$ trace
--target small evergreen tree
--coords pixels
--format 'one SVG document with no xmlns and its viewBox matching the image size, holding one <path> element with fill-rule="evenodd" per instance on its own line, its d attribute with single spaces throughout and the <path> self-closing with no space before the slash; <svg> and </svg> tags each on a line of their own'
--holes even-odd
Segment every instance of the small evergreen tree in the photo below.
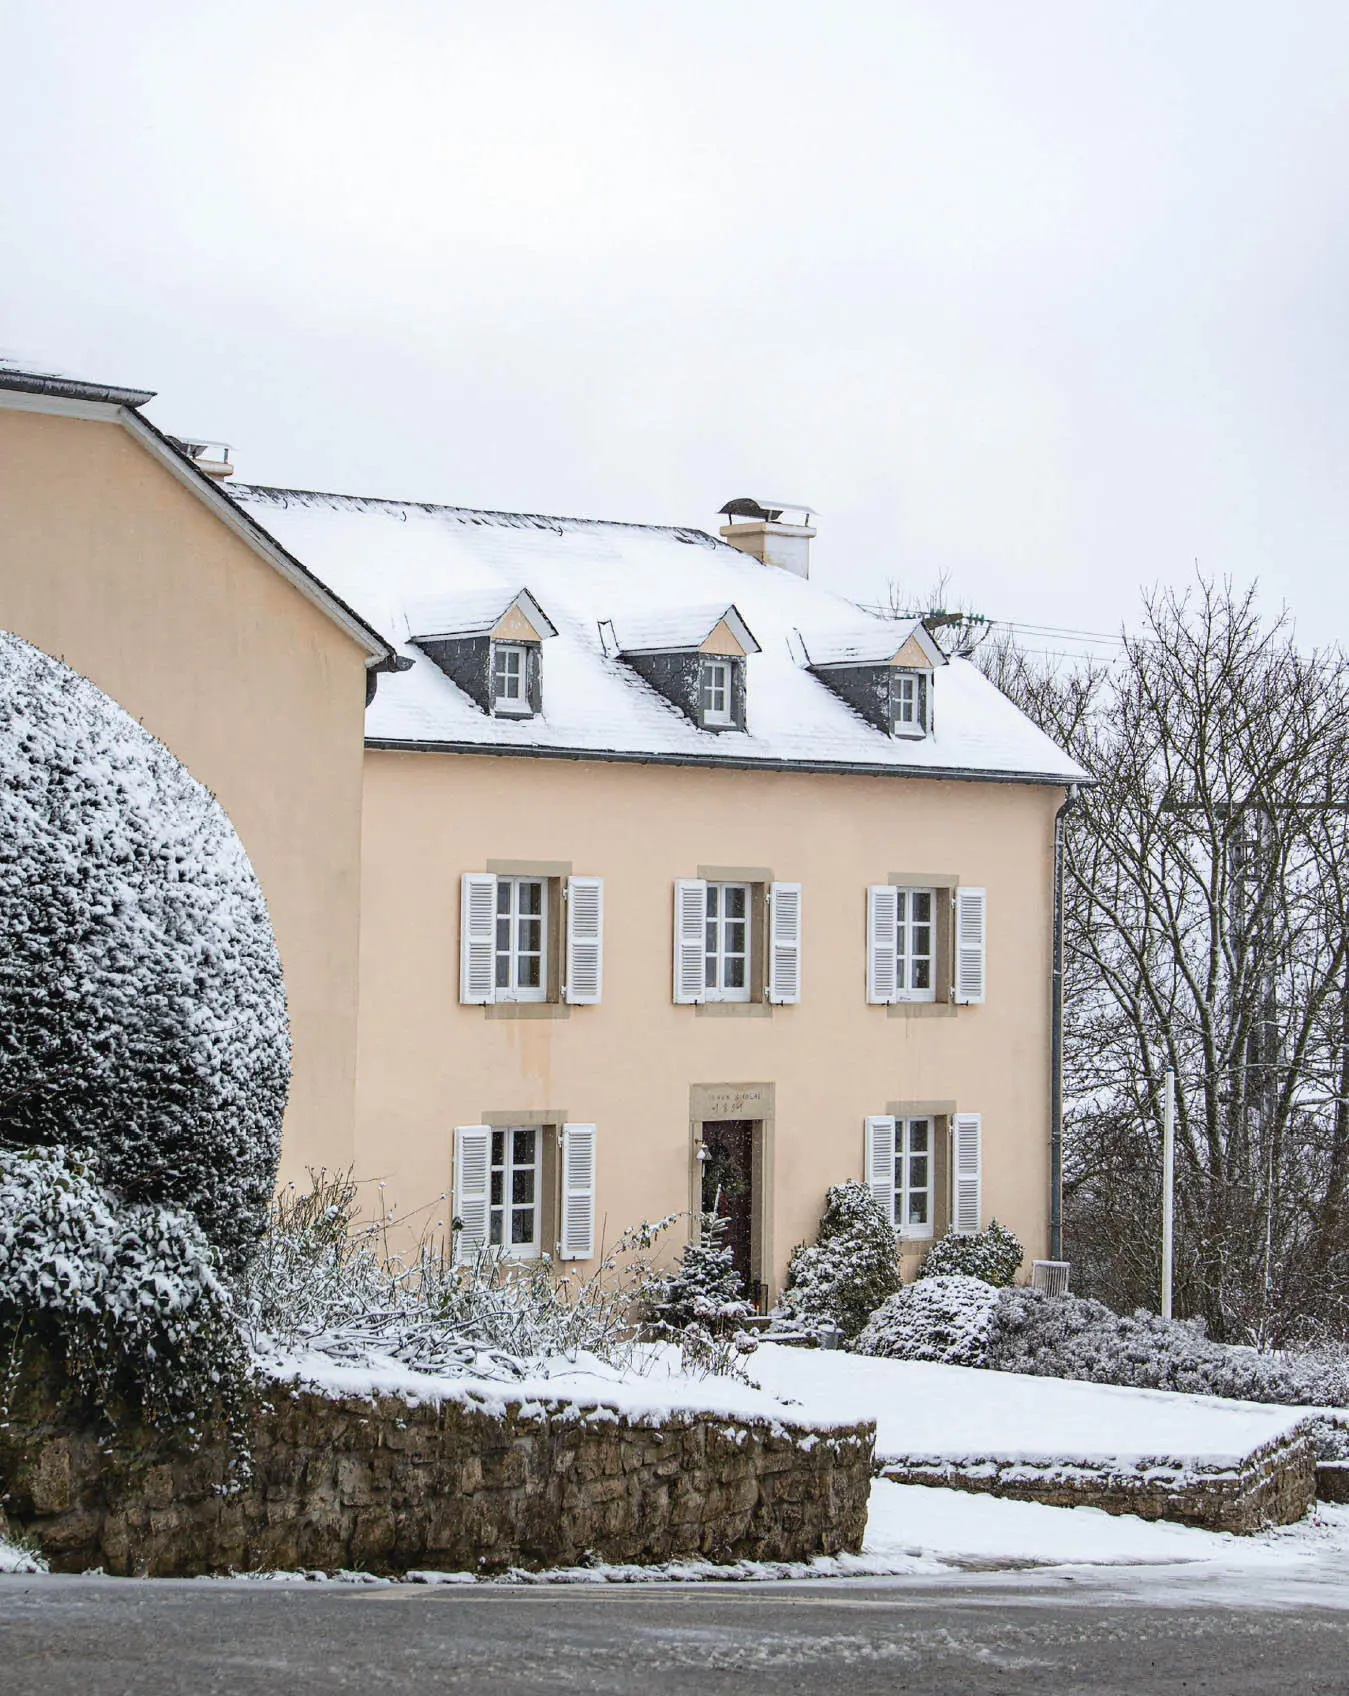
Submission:
<svg viewBox="0 0 1349 1696">
<path fill-rule="evenodd" d="M 704 1214 L 701 1223 L 701 1241 L 690 1241 L 680 1253 L 675 1272 L 664 1282 L 654 1306 L 654 1316 L 660 1324 L 678 1330 L 695 1323 L 707 1326 L 747 1318 L 753 1310 L 743 1298 L 743 1283 L 733 1264 L 733 1251 L 725 1239 L 726 1221 L 713 1214 Z"/>
<path fill-rule="evenodd" d="M 863 1183 L 851 1182 L 829 1188 L 816 1245 L 798 1245 L 790 1258 L 787 1285 L 779 1308 L 786 1318 L 810 1330 L 834 1329 L 850 1340 L 862 1330 L 873 1312 L 902 1284 L 895 1231 L 884 1210 Z"/>
</svg>

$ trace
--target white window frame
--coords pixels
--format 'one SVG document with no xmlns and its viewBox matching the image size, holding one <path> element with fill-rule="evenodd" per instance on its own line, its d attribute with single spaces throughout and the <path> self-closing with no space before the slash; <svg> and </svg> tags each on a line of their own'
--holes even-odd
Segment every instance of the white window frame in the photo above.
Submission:
<svg viewBox="0 0 1349 1696">
<path fill-rule="evenodd" d="M 531 716 L 532 710 L 528 695 L 528 650 L 521 644 L 492 642 L 492 700 L 494 713 L 503 716 Z M 513 681 L 518 682 L 518 694 L 501 693 L 501 683 Z M 498 671 L 502 661 L 508 662 L 513 658 L 518 662 L 518 672 L 513 679 L 508 663 Z"/>
<path fill-rule="evenodd" d="M 544 1002 L 548 996 L 549 954 L 549 881 L 547 877 L 497 875 L 493 927 L 493 973 L 494 997 L 497 1002 Z M 540 945 L 540 981 L 537 986 L 520 984 L 520 962 L 527 955 L 520 948 L 521 920 L 533 921 L 536 917 L 539 923 Z M 524 885 L 538 885 L 540 889 L 540 913 L 522 915 L 520 909 L 520 892 Z M 509 937 L 507 949 L 503 951 L 499 945 L 498 928 L 503 917 L 509 922 Z M 508 962 L 508 982 L 504 987 L 497 982 L 498 968 L 504 952 Z M 510 891 L 508 911 L 504 916 L 501 911 L 502 891 Z"/>
<path fill-rule="evenodd" d="M 489 1148 L 487 1230 L 487 1247 L 507 1258 L 521 1260 L 538 1259 L 543 1252 L 542 1242 L 543 1128 L 532 1126 L 492 1127 Z M 533 1201 L 527 1204 L 516 1204 L 513 1200 L 514 1177 L 519 1170 L 533 1173 Z M 532 1214 L 532 1236 L 529 1242 L 506 1241 L 513 1234 L 516 1213 L 525 1211 L 527 1206 Z M 516 1161 L 516 1137 L 522 1134 L 533 1136 L 533 1160 L 527 1163 Z M 501 1201 L 494 1200 L 493 1189 L 498 1173 L 501 1177 Z M 500 1220 L 500 1237 L 494 1241 L 493 1228 Z M 497 1159 L 499 1137 L 502 1159 Z"/>
<path fill-rule="evenodd" d="M 707 1002 L 746 1002 L 750 1001 L 754 942 L 753 929 L 754 885 L 749 883 L 710 881 L 706 885 L 704 917 L 703 966 L 704 997 Z M 743 918 L 730 918 L 725 912 L 725 898 L 729 891 L 742 891 L 744 895 Z M 726 932 L 728 925 L 743 924 L 744 945 L 742 953 L 726 949 Z M 743 958 L 743 983 L 739 986 L 725 986 L 726 962 Z M 715 961 L 715 983 L 707 983 L 708 961 Z M 709 948 L 707 932 L 714 927 L 713 948 Z"/>
<path fill-rule="evenodd" d="M 734 726 L 734 663 L 731 659 L 703 658 L 699 683 L 701 717 L 704 725 L 726 728 Z M 723 703 L 719 706 L 712 704 L 719 692 Z"/>
<path fill-rule="evenodd" d="M 895 1121 L 895 1139 L 892 1219 L 901 1238 L 907 1240 L 926 1240 L 934 1236 L 936 1142 L 939 1122 L 933 1115 L 915 1115 L 908 1117 L 897 1117 Z M 910 1223 L 908 1216 L 910 1199 L 917 1193 L 925 1193 L 927 1200 L 925 1224 Z M 912 1184 L 912 1161 L 926 1158 L 927 1174 L 925 1187 Z M 915 1126 L 924 1126 L 926 1133 L 926 1149 L 916 1152 L 911 1145 Z"/>
<path fill-rule="evenodd" d="M 899 1002 L 933 1002 L 936 998 L 936 986 L 938 943 L 937 924 L 938 906 L 936 889 L 922 887 L 896 887 L 895 982 L 895 999 Z M 912 946 L 913 932 L 918 922 L 913 917 L 914 897 L 926 896 L 928 903 L 928 953 L 916 956 Z M 921 959 L 928 964 L 928 984 L 926 988 L 913 987 L 910 980 L 915 976 L 914 968 Z"/>
<path fill-rule="evenodd" d="M 927 735 L 930 728 L 931 679 L 928 674 L 911 671 L 897 671 L 892 678 L 892 728 L 895 735 L 917 739 Z M 903 710 L 911 706 L 911 712 Z"/>
</svg>

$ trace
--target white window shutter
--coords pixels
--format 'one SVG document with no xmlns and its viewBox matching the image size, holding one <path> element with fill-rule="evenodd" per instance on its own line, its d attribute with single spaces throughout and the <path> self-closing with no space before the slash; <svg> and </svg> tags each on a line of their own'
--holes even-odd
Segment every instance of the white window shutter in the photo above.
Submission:
<svg viewBox="0 0 1349 1696">
<path fill-rule="evenodd" d="M 867 1001 L 872 1004 L 890 1004 L 898 999 L 896 950 L 898 911 L 898 890 L 890 885 L 870 886 L 868 893 L 867 950 Z"/>
<path fill-rule="evenodd" d="M 987 906 L 986 892 L 983 888 L 959 887 L 955 893 L 954 1001 L 964 1004 L 981 1004 L 986 999 L 986 928 Z"/>
<path fill-rule="evenodd" d="M 565 1000 L 572 1005 L 600 1004 L 602 997 L 603 953 L 603 878 L 572 876 L 567 881 L 567 908 Z"/>
<path fill-rule="evenodd" d="M 595 1255 L 596 1181 L 596 1125 L 569 1123 L 562 1126 L 562 1193 L 560 1258 L 567 1260 L 588 1260 Z"/>
<path fill-rule="evenodd" d="M 981 1114 L 957 1114 L 953 1122 L 953 1140 L 954 1144 L 952 1230 L 960 1234 L 974 1234 L 982 1228 L 982 1142 Z"/>
<path fill-rule="evenodd" d="M 495 940 L 496 876 L 489 873 L 465 873 L 461 881 L 461 1003 L 483 1005 L 495 1002 Z"/>
<path fill-rule="evenodd" d="M 799 883 L 775 883 L 769 889 L 769 1001 L 776 1004 L 798 1004 L 801 999 L 802 887 Z"/>
<path fill-rule="evenodd" d="M 865 1120 L 865 1156 L 866 1184 L 875 1200 L 881 1205 L 892 1225 L 894 1225 L 896 1136 L 896 1119 L 892 1116 L 871 1116 Z"/>
<path fill-rule="evenodd" d="M 455 1131 L 453 1199 L 453 1217 L 461 1222 L 455 1245 L 455 1257 L 458 1262 L 471 1261 L 488 1245 L 491 1154 L 491 1128 L 485 1125 L 457 1127 Z"/>
<path fill-rule="evenodd" d="M 681 879 L 675 881 L 674 900 L 674 1002 L 683 1004 L 698 1003 L 705 1001 L 705 942 L 707 886 L 703 879 Z"/>
</svg>

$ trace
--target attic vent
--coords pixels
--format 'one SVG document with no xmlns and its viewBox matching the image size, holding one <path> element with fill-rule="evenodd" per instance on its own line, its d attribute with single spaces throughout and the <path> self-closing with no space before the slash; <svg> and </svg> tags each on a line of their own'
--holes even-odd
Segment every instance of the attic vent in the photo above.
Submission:
<svg viewBox="0 0 1349 1696">
<path fill-rule="evenodd" d="M 1069 1292 L 1069 1282 L 1070 1262 L 1035 1260 L 1032 1265 L 1032 1288 L 1043 1293 L 1054 1296 L 1066 1296 Z"/>
</svg>

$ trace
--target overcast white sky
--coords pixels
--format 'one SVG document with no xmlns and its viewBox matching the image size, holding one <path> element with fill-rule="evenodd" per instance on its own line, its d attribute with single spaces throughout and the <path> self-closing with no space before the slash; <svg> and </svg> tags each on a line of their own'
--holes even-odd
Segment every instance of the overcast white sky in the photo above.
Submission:
<svg viewBox="0 0 1349 1696">
<path fill-rule="evenodd" d="M 893 578 L 920 590 L 947 569 L 958 593 L 992 616 L 1107 631 L 1133 615 L 1139 583 L 1184 579 L 1195 560 L 1291 604 L 1303 640 L 1349 639 L 1349 4 L 1331 0 L 711 0 L 520 3 L 515 0 L 219 0 L 216 4 L 11 0 L 0 9 L 0 346 L 35 352 L 83 374 L 158 389 L 149 414 L 167 429 L 229 440 L 245 478 L 475 505 L 708 525 L 727 496 L 764 493 L 819 503 L 818 577 L 861 595 Z"/>
</svg>

